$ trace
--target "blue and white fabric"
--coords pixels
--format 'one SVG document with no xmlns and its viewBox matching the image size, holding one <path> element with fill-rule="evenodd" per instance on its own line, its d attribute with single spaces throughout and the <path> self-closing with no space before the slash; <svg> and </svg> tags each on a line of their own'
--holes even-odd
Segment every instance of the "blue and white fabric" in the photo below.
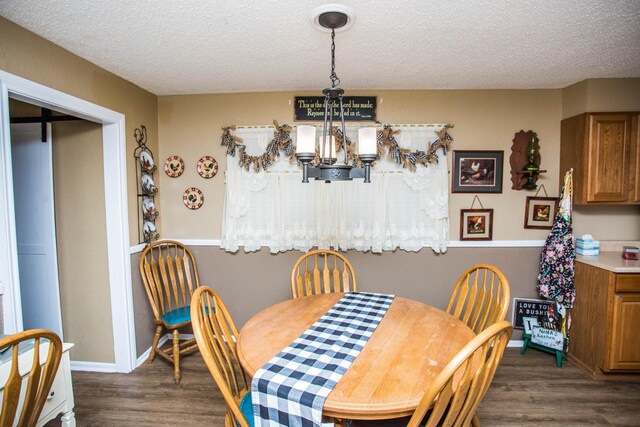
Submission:
<svg viewBox="0 0 640 427">
<path fill-rule="evenodd" d="M 355 292 L 345 295 L 324 315 L 287 347 L 256 372 L 252 382 L 252 398 L 254 413 L 254 426 L 320 427 L 324 401 L 358 355 L 385 315 L 395 295 Z"/>
</svg>

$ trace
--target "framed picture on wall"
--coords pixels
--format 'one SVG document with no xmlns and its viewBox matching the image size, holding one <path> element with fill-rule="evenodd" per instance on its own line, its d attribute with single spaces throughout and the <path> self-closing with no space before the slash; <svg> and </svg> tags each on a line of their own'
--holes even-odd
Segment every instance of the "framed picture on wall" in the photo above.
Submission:
<svg viewBox="0 0 640 427">
<path fill-rule="evenodd" d="M 552 197 L 526 197 L 526 203 L 524 225 L 524 229 L 552 229 L 554 219 L 557 212 L 559 199 Z"/>
<path fill-rule="evenodd" d="M 453 170 L 452 193 L 502 193 L 503 165 L 504 151 L 465 151 L 453 150 Z"/>
<path fill-rule="evenodd" d="M 492 240 L 493 213 L 493 209 L 461 209 L 460 226 L 460 240 Z"/>
</svg>

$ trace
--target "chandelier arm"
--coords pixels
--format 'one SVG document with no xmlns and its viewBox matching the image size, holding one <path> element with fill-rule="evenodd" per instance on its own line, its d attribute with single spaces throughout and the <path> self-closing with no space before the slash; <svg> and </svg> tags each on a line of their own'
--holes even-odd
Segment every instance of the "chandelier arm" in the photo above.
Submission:
<svg viewBox="0 0 640 427">
<path fill-rule="evenodd" d="M 323 136 L 322 143 L 320 149 L 320 164 L 324 163 L 325 156 L 325 152 L 327 136 L 327 123 L 330 100 L 330 96 L 328 92 L 325 96 L 324 106 L 325 108 L 324 117 Z"/>
<path fill-rule="evenodd" d="M 348 164 L 347 160 L 348 152 L 347 141 L 346 137 L 345 124 L 344 112 L 343 103 L 343 94 L 339 94 L 339 99 L 341 118 L 342 135 L 342 139 L 344 155 L 344 164 L 346 165 Z M 336 156 L 337 158 L 337 154 L 336 152 Z M 337 151 L 337 146 L 336 149 Z"/>
<path fill-rule="evenodd" d="M 329 118 L 329 123 L 328 132 L 329 136 L 328 140 L 329 150 L 329 155 L 327 159 L 327 164 L 332 164 L 333 155 L 332 150 L 334 144 L 332 144 L 332 139 L 334 134 L 333 121 L 334 123 L 333 110 L 333 98 L 329 98 L 328 102 Z"/>
</svg>

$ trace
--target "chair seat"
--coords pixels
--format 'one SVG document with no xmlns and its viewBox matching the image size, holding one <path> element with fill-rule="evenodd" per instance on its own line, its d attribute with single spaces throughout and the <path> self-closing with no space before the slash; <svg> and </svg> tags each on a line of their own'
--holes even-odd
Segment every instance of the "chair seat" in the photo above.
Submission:
<svg viewBox="0 0 640 427">
<path fill-rule="evenodd" d="M 251 391 L 248 391 L 244 396 L 240 402 L 239 406 L 241 411 L 243 415 L 247 421 L 250 427 L 254 427 L 254 415 L 252 402 Z"/>
<path fill-rule="evenodd" d="M 170 326 L 188 322 L 191 320 L 190 310 L 190 306 L 185 306 L 173 310 L 164 314 L 161 318 L 168 326 Z"/>
</svg>

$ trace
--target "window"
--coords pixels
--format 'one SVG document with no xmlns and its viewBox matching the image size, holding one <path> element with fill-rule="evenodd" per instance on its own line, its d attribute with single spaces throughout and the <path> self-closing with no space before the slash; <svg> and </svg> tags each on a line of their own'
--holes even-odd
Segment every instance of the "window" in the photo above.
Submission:
<svg viewBox="0 0 640 427">
<path fill-rule="evenodd" d="M 404 169 L 386 156 L 372 167 L 371 184 L 366 184 L 361 180 L 327 183 L 311 179 L 308 184 L 302 184 L 302 167 L 283 154 L 265 171 L 247 171 L 239 165 L 238 157 L 227 156 L 225 203 L 222 228 L 222 248 L 235 253 L 242 245 L 246 252 L 259 250 L 263 246 L 269 247 L 272 253 L 294 249 L 307 251 L 314 247 L 342 250 L 352 249 L 376 252 L 399 249 L 415 252 L 427 246 L 438 252 L 444 252 L 449 239 L 448 206 L 448 172 L 446 155 L 438 149 L 438 162 L 425 166 L 418 165 L 415 172 Z M 395 126 L 401 132 L 395 136 L 401 148 L 423 151 L 438 138 L 437 133 L 442 127 L 426 126 Z M 233 133 L 242 139 L 248 155 L 262 154 L 275 133 L 272 128 L 240 128 Z M 347 127 L 347 136 L 355 141 L 357 136 L 357 127 Z"/>
</svg>

